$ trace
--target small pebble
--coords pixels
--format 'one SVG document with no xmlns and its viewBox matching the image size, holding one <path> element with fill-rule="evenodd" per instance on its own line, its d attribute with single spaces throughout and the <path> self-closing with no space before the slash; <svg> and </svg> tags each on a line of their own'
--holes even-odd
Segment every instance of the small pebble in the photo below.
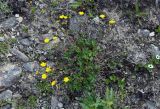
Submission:
<svg viewBox="0 0 160 109">
<path fill-rule="evenodd" d="M 148 35 L 152 37 L 155 36 L 155 32 L 152 32 Z"/>
<path fill-rule="evenodd" d="M 58 103 L 58 107 L 62 108 L 63 106 L 63 104 L 62 103 Z"/>
<path fill-rule="evenodd" d="M 19 16 L 19 14 L 15 14 L 15 17 L 18 18 Z"/>
<path fill-rule="evenodd" d="M 5 40 L 5 38 L 4 37 L 0 37 L 0 42 L 6 41 Z"/>
</svg>

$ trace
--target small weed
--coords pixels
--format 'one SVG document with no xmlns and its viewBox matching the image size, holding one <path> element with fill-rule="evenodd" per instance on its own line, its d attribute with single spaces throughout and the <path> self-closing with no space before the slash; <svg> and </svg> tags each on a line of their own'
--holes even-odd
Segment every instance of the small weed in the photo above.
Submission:
<svg viewBox="0 0 160 109">
<path fill-rule="evenodd" d="M 31 8 L 31 12 L 33 15 L 36 11 L 38 9 L 34 6 L 32 6 Z"/>
<path fill-rule="evenodd" d="M 11 10 L 8 5 L 7 2 L 3 2 L 3 1 L 4 0 L 0 1 L 0 12 L 6 13 L 10 13 L 11 11 Z"/>
<path fill-rule="evenodd" d="M 122 79 L 114 75 L 112 75 L 107 79 L 106 80 L 106 84 L 112 86 L 110 85 L 116 84 L 118 87 L 119 88 L 118 92 L 121 100 L 123 101 L 126 95 L 125 88 L 125 79 L 124 78 Z"/>
<path fill-rule="evenodd" d="M 103 99 L 99 97 L 97 97 L 93 94 L 89 93 L 85 98 L 83 98 L 80 104 L 82 108 L 83 109 L 117 109 L 116 106 L 117 108 L 116 101 L 117 103 L 116 99 L 116 95 L 112 88 L 111 89 L 107 88 L 106 89 L 105 97 Z"/>
<path fill-rule="evenodd" d="M 36 85 L 37 88 L 43 93 L 50 94 L 51 93 L 52 94 L 54 92 L 52 88 L 51 87 L 50 83 L 49 83 L 46 81 L 38 81 Z"/>
<path fill-rule="evenodd" d="M 5 100 L 0 100 L 0 107 L 4 106 L 5 105 L 9 103 Z"/>
<path fill-rule="evenodd" d="M 27 26 L 23 26 L 22 29 L 23 32 L 28 33 L 28 29 L 29 30 Z"/>
<path fill-rule="evenodd" d="M 141 17 L 147 15 L 146 13 L 142 12 L 141 12 L 140 7 L 139 3 L 140 5 L 139 0 L 136 0 L 135 8 L 135 12 L 137 17 Z"/>
<path fill-rule="evenodd" d="M 0 54 L 4 54 L 8 52 L 9 47 L 8 43 L 4 42 L 0 42 Z"/>
<path fill-rule="evenodd" d="M 74 2 L 69 5 L 71 8 L 72 9 L 76 9 L 82 5 L 82 1 L 76 1 Z"/>
<path fill-rule="evenodd" d="M 33 108 L 34 107 L 35 107 L 37 102 L 35 101 L 37 101 L 37 97 L 32 95 L 30 96 L 29 97 L 27 101 L 28 105 L 28 106 Z"/>
<path fill-rule="evenodd" d="M 118 66 L 123 66 L 122 63 L 119 62 L 119 61 L 111 59 L 112 60 L 108 60 L 107 66 L 112 70 L 116 69 Z"/>
</svg>

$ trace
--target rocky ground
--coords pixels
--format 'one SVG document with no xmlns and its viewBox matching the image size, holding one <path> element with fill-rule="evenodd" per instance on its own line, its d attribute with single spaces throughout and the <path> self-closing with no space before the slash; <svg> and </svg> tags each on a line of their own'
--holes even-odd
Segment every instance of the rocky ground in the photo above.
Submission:
<svg viewBox="0 0 160 109">
<path fill-rule="evenodd" d="M 100 95 L 103 99 L 106 87 L 112 87 L 116 92 L 120 92 L 118 86 L 125 90 L 121 91 L 125 97 L 117 103 L 118 107 L 117 109 L 160 109 L 160 30 L 160 10 L 159 8 L 160 4 L 159 0 L 103 0 L 80 0 L 82 4 L 77 4 L 76 0 L 1 0 L 0 3 L 0 78 L 0 109 L 83 109 L 80 104 L 80 99 L 84 96 L 84 92 L 71 93 L 66 86 L 59 86 L 60 84 L 55 87 L 49 86 L 46 84 L 38 84 L 44 81 L 39 76 L 45 71 L 41 64 L 42 61 L 47 62 L 47 65 L 55 69 L 51 78 L 62 78 L 65 72 L 59 68 L 62 62 L 63 53 L 67 50 L 69 45 L 70 45 L 83 36 L 87 38 L 94 39 L 97 43 L 100 50 L 95 60 L 100 67 L 93 90 L 96 92 L 96 96 Z M 120 83 L 117 87 L 116 83 L 107 84 L 106 82 L 113 74 L 117 77 L 119 82 L 124 79 L 125 83 Z M 67 19 L 60 19 L 60 14 L 68 15 Z M 116 22 L 113 24 L 107 24 L 112 18 Z M 98 16 L 102 13 L 107 17 L 103 19 Z M 83 11 L 85 15 L 80 15 L 78 11 Z M 49 43 L 44 41 L 49 38 Z M 83 108 L 86 109 L 93 109 L 91 108 Z M 98 109 L 102 108 L 94 108 Z"/>
</svg>

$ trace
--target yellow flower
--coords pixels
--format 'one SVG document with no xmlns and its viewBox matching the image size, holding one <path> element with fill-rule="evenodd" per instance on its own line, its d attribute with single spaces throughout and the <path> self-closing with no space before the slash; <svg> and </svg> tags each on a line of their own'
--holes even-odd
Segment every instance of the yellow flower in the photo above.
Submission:
<svg viewBox="0 0 160 109">
<path fill-rule="evenodd" d="M 65 19 L 66 19 L 69 17 L 67 16 L 62 17 Z"/>
<path fill-rule="evenodd" d="M 62 19 L 64 18 L 64 15 L 60 15 L 59 18 Z"/>
<path fill-rule="evenodd" d="M 45 38 L 44 41 L 44 43 L 49 43 L 50 41 L 50 39 L 49 38 Z"/>
<path fill-rule="evenodd" d="M 102 13 L 99 17 L 102 19 L 104 19 L 106 16 L 103 14 Z"/>
<path fill-rule="evenodd" d="M 40 74 L 39 73 L 39 71 L 36 71 L 36 75 Z"/>
<path fill-rule="evenodd" d="M 52 71 L 51 67 L 46 67 L 46 70 L 44 70 L 48 73 Z"/>
<path fill-rule="evenodd" d="M 63 81 L 66 83 L 69 82 L 70 78 L 69 80 L 69 77 L 64 77 Z"/>
<path fill-rule="evenodd" d="M 83 16 L 85 14 L 82 10 L 81 12 L 80 10 L 79 15 Z"/>
<path fill-rule="evenodd" d="M 57 82 L 56 80 L 53 80 L 51 83 L 52 86 L 55 86 Z"/>
<path fill-rule="evenodd" d="M 41 62 L 40 65 L 42 67 L 46 67 L 47 63 L 45 62 Z"/>
<path fill-rule="evenodd" d="M 57 42 L 58 38 L 57 36 L 53 36 L 53 41 Z"/>
<path fill-rule="evenodd" d="M 47 77 L 47 74 L 43 73 L 45 74 L 42 74 L 41 78 L 44 79 L 48 78 Z"/>
<path fill-rule="evenodd" d="M 113 19 L 112 18 L 109 22 L 110 25 L 112 25 L 116 24 L 116 21 Z"/>
</svg>

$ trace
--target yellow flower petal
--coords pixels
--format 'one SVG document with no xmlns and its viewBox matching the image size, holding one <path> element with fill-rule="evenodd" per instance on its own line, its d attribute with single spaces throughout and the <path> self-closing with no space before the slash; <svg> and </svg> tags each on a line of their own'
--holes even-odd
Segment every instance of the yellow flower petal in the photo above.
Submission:
<svg viewBox="0 0 160 109">
<path fill-rule="evenodd" d="M 44 79 L 48 78 L 47 77 L 47 74 L 43 73 L 45 74 L 42 74 L 41 78 Z"/>
<path fill-rule="evenodd" d="M 64 15 L 60 15 L 59 18 L 62 19 L 64 18 Z"/>
<path fill-rule="evenodd" d="M 112 18 L 109 22 L 110 25 L 112 25 L 116 24 L 116 21 L 113 19 Z"/>
<path fill-rule="evenodd" d="M 68 16 L 65 16 L 62 18 L 67 19 L 68 19 Z"/>
<path fill-rule="evenodd" d="M 69 80 L 69 77 L 64 77 L 63 81 L 66 83 L 69 82 L 70 78 Z"/>
<path fill-rule="evenodd" d="M 55 36 L 53 37 L 53 41 L 57 42 L 58 38 L 59 37 Z"/>
<path fill-rule="evenodd" d="M 52 71 L 51 67 L 47 67 L 45 71 L 48 73 Z"/>
<path fill-rule="evenodd" d="M 49 43 L 50 41 L 50 39 L 49 38 L 45 38 L 44 41 L 44 43 Z"/>
<path fill-rule="evenodd" d="M 80 10 L 79 15 L 83 16 L 85 14 L 82 10 L 81 12 Z"/>
<path fill-rule="evenodd" d="M 106 16 L 103 14 L 102 13 L 99 17 L 102 19 L 104 19 Z"/>
<path fill-rule="evenodd" d="M 45 62 L 41 62 L 40 65 L 42 67 L 46 67 L 47 63 Z"/>
<path fill-rule="evenodd" d="M 51 83 L 52 86 L 55 86 L 57 82 L 56 80 L 53 80 Z"/>
<path fill-rule="evenodd" d="M 36 71 L 36 75 L 40 74 L 39 73 L 39 71 Z"/>
</svg>

